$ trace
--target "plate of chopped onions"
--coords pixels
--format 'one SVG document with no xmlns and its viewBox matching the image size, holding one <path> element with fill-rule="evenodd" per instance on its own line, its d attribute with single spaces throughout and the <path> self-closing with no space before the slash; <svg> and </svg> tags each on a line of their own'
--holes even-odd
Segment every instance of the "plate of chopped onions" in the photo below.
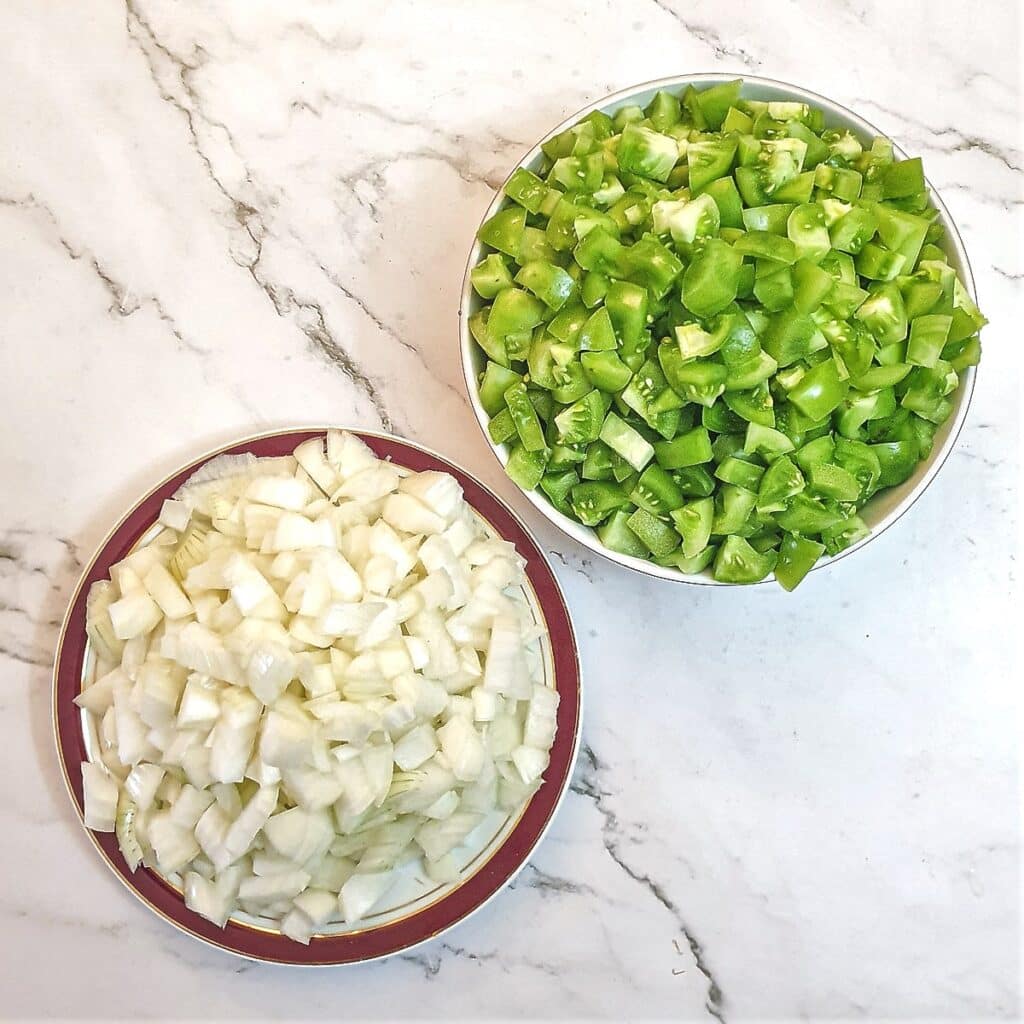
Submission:
<svg viewBox="0 0 1024 1024">
<path fill-rule="evenodd" d="M 149 492 L 119 521 L 82 576 L 63 625 L 54 674 L 54 719 L 59 757 L 73 802 L 96 848 L 129 889 L 161 917 L 207 943 L 251 959 L 321 966 L 365 961 L 410 948 L 467 918 L 515 876 L 545 833 L 569 782 L 579 740 L 581 697 L 575 636 L 558 585 L 537 544 L 512 512 L 480 482 L 441 457 L 405 440 L 373 433 L 307 428 L 252 437 L 200 458 Z"/>
</svg>

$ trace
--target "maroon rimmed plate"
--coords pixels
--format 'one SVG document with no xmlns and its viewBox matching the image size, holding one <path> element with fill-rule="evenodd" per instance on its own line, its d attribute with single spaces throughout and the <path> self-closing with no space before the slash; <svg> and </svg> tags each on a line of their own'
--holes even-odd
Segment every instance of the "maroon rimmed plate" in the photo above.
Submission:
<svg viewBox="0 0 1024 1024">
<path fill-rule="evenodd" d="M 519 872 L 544 835 L 568 787 L 578 747 L 581 721 L 580 672 L 574 633 L 559 586 L 536 541 L 511 510 L 470 473 L 420 445 L 388 435 L 353 430 L 380 457 L 413 471 L 438 470 L 452 474 L 459 482 L 471 507 L 489 531 L 513 543 L 526 562 L 527 584 L 522 589 L 535 617 L 547 627 L 547 638 L 542 642 L 545 682 L 560 692 L 556 736 L 541 789 L 512 815 L 497 813 L 478 830 L 464 855 L 461 876 L 453 884 L 439 885 L 415 874 L 405 878 L 383 905 L 350 930 L 340 925 L 303 946 L 280 934 L 271 923 L 239 913 L 222 930 L 186 907 L 179 888 L 153 871 L 142 867 L 132 873 L 126 865 L 113 834 L 86 832 L 109 867 L 146 906 L 177 928 L 209 944 L 244 957 L 269 962 L 312 966 L 364 962 L 407 950 L 446 931 L 482 907 Z M 157 521 L 161 506 L 199 467 L 221 454 L 288 455 L 303 441 L 326 432 L 326 428 L 279 431 L 252 437 L 203 455 L 149 491 L 115 526 L 79 579 L 62 627 L 54 668 L 53 711 L 57 750 L 64 779 L 79 818 L 84 814 L 80 762 L 91 758 L 96 746 L 85 716 L 73 702 L 95 665 L 85 630 L 85 605 L 89 587 L 136 546 L 148 542 L 159 528 Z"/>
</svg>

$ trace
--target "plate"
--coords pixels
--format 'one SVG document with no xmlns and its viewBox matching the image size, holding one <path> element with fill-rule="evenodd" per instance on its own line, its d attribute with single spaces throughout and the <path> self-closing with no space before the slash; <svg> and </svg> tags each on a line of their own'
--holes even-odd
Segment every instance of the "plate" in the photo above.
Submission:
<svg viewBox="0 0 1024 1024">
<path fill-rule="evenodd" d="M 540 547 L 513 512 L 475 477 L 438 454 L 403 439 L 373 432 L 353 431 L 380 457 L 412 471 L 436 470 L 452 474 L 461 485 L 468 503 L 489 531 L 513 543 L 526 562 L 524 593 L 535 617 L 545 625 L 549 634 L 542 644 L 546 683 L 560 692 L 556 735 L 543 785 L 522 807 L 509 816 L 496 811 L 472 834 L 465 847 L 462 876 L 453 884 L 439 885 L 415 873 L 407 874 L 383 904 L 351 929 L 342 924 L 302 945 L 283 936 L 270 922 L 238 913 L 222 930 L 186 907 L 179 887 L 150 868 L 128 869 L 113 834 L 85 831 L 109 868 L 144 905 L 180 930 L 208 944 L 247 958 L 276 963 L 316 966 L 364 962 L 409 949 L 448 930 L 478 910 L 515 877 L 543 837 L 567 789 L 578 748 L 581 719 L 580 673 L 576 642 L 564 599 Z M 325 433 L 326 428 L 280 431 L 251 437 L 203 455 L 151 490 L 129 510 L 104 541 L 79 580 L 60 633 L 53 678 L 53 716 L 58 756 L 67 788 L 80 820 L 84 814 L 80 764 L 96 751 L 96 738 L 86 715 L 72 702 L 95 667 L 85 629 L 85 605 L 89 587 L 136 546 L 149 542 L 161 528 L 157 521 L 162 503 L 200 467 L 219 455 L 250 453 L 260 457 L 288 455 L 303 441 Z"/>
</svg>

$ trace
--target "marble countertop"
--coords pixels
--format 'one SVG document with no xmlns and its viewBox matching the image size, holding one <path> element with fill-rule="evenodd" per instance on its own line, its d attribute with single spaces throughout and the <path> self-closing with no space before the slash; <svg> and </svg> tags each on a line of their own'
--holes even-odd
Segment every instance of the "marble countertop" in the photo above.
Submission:
<svg viewBox="0 0 1024 1024">
<path fill-rule="evenodd" d="M 4 4 L 5 57 L 0 64 L 0 473 L 0 830 L 0 1018 L 232 1018 L 979 1019 L 1016 1016 L 1020 1007 L 1019 710 L 1013 655 L 1021 286 L 1019 17 L 1014 5 L 804 0 L 771 8 L 674 0 L 508 3 L 32 3 Z M 78 569 L 127 502 L 192 454 L 247 433 L 282 425 L 330 422 L 393 430 L 451 454 L 511 500 L 549 546 L 579 629 L 587 689 L 585 744 L 573 788 L 550 834 L 512 890 L 445 938 L 383 964 L 311 973 L 245 963 L 201 946 L 147 914 L 102 867 L 70 812 L 51 747 L 49 675 L 57 627 Z M 667 74 L 718 69 L 790 79 L 856 108 L 924 160 L 965 237 L 990 325 L 972 409 L 955 453 L 913 512 L 856 557 L 815 575 L 800 591 L 676 588 L 600 562 L 544 524 L 503 477 L 465 401 L 455 325 L 464 256 L 483 208 L 520 153 L 570 111 L 612 90 Z"/>
</svg>

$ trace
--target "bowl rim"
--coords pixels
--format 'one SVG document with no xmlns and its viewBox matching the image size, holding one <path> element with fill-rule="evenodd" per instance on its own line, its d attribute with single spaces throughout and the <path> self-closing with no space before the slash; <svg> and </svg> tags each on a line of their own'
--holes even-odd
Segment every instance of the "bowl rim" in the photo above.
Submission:
<svg viewBox="0 0 1024 1024">
<path fill-rule="evenodd" d="M 107 868 L 137 900 L 176 929 L 210 947 L 247 960 L 277 965 L 307 967 L 343 967 L 367 963 L 414 950 L 465 922 L 507 889 L 527 864 L 547 834 L 567 796 L 581 748 L 584 704 L 582 670 L 577 638 L 565 597 L 545 549 L 519 515 L 477 475 L 427 446 L 390 433 L 367 429 L 305 424 L 266 430 L 220 444 L 188 459 L 132 500 L 87 559 L 69 598 L 57 640 L 51 678 L 51 729 L 64 786 L 81 828 Z M 427 457 L 440 468 L 472 483 L 495 505 L 486 514 L 473 503 L 474 509 L 502 536 L 490 517 L 496 511 L 522 533 L 532 550 L 519 553 L 535 562 L 526 572 L 535 591 L 539 590 L 534 573 L 540 573 L 547 601 L 537 592 L 537 600 L 549 625 L 553 611 L 558 618 L 552 629 L 552 683 L 562 695 L 558 719 L 559 730 L 572 722 L 558 777 L 548 779 L 523 806 L 514 825 L 480 868 L 449 892 L 404 918 L 351 932 L 317 937 L 306 947 L 279 934 L 247 925 L 235 926 L 258 935 L 267 932 L 280 947 L 281 956 L 241 947 L 230 938 L 227 929 L 220 929 L 187 910 L 179 892 L 165 899 L 173 890 L 157 874 L 145 872 L 162 893 L 143 892 L 117 850 L 113 833 L 97 834 L 84 825 L 82 787 L 70 778 L 77 750 L 68 750 L 69 733 L 81 737 L 81 725 L 68 724 L 62 705 L 69 678 L 82 675 L 80 651 L 66 651 L 71 624 L 84 626 L 84 602 L 87 588 L 120 540 L 127 550 L 156 523 L 156 516 L 147 515 L 141 526 L 135 521 L 153 501 L 161 501 L 200 467 L 220 455 L 245 453 L 256 443 L 292 438 L 293 446 L 333 429 L 343 430 Z M 476 879 L 485 892 L 462 912 L 430 931 L 369 954 L 338 959 L 316 959 L 303 954 L 314 950 L 317 942 L 344 940 L 401 926 L 404 934 L 416 918 L 438 909 Z M 536 805 L 543 821 L 525 821 L 539 794 L 548 789 L 549 798 Z M 564 694 L 557 685 L 560 670 L 568 675 Z M 512 865 L 495 864 L 504 855 Z M 466 893 L 455 904 L 466 902 Z M 561 650 L 553 650 L 556 638 Z M 576 701 L 563 699 L 571 693 Z"/>
<path fill-rule="evenodd" d="M 513 173 L 533 160 L 540 152 L 543 144 L 590 113 L 628 100 L 640 93 L 690 84 L 713 84 L 737 80 L 759 86 L 776 88 L 839 114 L 855 124 L 862 132 L 889 139 L 898 158 L 907 158 L 907 152 L 871 122 L 843 104 L 804 87 L 771 77 L 721 72 L 699 72 L 662 77 L 620 89 L 583 106 L 556 125 L 517 160 L 487 206 L 474 233 L 464 271 L 459 306 L 460 355 L 465 383 L 477 424 L 488 447 L 503 467 L 507 457 L 491 439 L 487 429 L 488 417 L 481 404 L 473 364 L 474 342 L 468 328 L 469 307 L 474 295 L 470 278 L 471 271 L 479 260 L 483 246 L 477 237 L 479 229 L 504 201 L 504 187 Z M 864 538 L 835 555 L 821 557 L 810 571 L 826 568 L 859 551 L 899 521 L 927 490 L 953 451 L 966 420 L 975 389 L 977 366 L 968 367 L 960 376 L 958 404 L 943 441 L 926 462 L 920 481 Z M 775 582 L 774 572 L 755 584 L 736 584 L 717 581 L 707 574 L 689 574 L 642 559 L 612 551 L 601 544 L 594 531 L 562 514 L 535 489 L 531 491 L 512 485 L 556 528 L 594 553 L 614 563 L 653 578 L 699 586 L 758 586 Z M 958 228 L 939 192 L 926 176 L 925 183 L 947 235 L 949 245 L 960 264 L 963 281 L 973 300 L 977 300 L 976 284 L 970 261 Z"/>
</svg>

